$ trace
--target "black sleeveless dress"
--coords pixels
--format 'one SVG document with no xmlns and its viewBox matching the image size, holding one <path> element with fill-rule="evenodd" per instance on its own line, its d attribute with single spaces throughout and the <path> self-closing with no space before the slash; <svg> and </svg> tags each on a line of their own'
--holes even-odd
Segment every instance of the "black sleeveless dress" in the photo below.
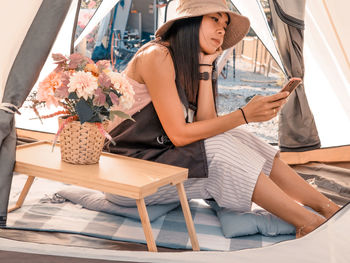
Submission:
<svg viewBox="0 0 350 263">
<path fill-rule="evenodd" d="M 151 102 L 131 117 L 136 121 L 125 120 L 109 132 L 116 144 L 116 145 L 107 142 L 104 148 L 105 151 L 131 157 L 172 165 L 190 169 L 188 178 L 203 178 L 208 177 L 207 159 L 203 140 L 198 141 L 181 147 L 174 146 L 163 129 L 152 102 Z M 185 106 L 187 113 L 189 108 L 196 110 L 195 105 L 190 105 L 185 94 L 184 89 L 176 82 L 177 89 L 181 102 Z M 174 57 L 171 48 L 167 47 L 172 57 Z"/>
</svg>

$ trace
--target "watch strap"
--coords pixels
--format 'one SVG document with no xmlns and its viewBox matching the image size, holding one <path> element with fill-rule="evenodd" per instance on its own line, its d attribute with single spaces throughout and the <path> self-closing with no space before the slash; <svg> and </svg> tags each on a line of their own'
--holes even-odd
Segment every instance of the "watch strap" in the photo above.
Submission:
<svg viewBox="0 0 350 263">
<path fill-rule="evenodd" d="M 209 72 L 200 72 L 199 75 L 199 80 L 209 80 L 209 76 L 210 76 Z"/>
</svg>

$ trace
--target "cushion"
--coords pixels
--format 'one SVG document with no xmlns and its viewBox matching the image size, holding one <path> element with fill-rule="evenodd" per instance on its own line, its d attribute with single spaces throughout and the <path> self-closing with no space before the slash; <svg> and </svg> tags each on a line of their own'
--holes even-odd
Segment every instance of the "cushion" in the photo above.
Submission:
<svg viewBox="0 0 350 263">
<path fill-rule="evenodd" d="M 57 192 L 57 194 L 74 203 L 91 210 L 104 212 L 140 220 L 140 219 L 137 207 L 130 207 L 120 206 L 107 200 L 102 192 L 85 188 L 74 186 L 70 186 Z M 150 221 L 152 221 L 174 209 L 179 206 L 179 202 L 175 203 L 160 205 L 153 205 L 147 206 L 147 209 Z"/>
<path fill-rule="evenodd" d="M 220 222 L 223 233 L 225 237 L 229 238 L 248 235 L 258 234 L 259 233 L 265 236 L 274 236 L 282 234 L 295 234 L 295 227 L 263 209 L 255 209 L 250 212 L 236 212 L 232 210 L 225 208 L 219 207 L 215 201 L 207 200 L 207 202 L 216 212 Z"/>
</svg>

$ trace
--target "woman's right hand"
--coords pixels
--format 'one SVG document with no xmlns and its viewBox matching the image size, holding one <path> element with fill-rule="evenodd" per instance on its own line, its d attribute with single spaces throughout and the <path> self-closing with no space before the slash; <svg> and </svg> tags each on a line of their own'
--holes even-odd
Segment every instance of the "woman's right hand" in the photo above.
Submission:
<svg viewBox="0 0 350 263">
<path fill-rule="evenodd" d="M 283 105 L 286 103 L 289 92 L 283 92 L 268 96 L 263 96 L 259 95 L 255 96 L 250 100 L 248 104 L 243 107 L 246 118 L 248 122 L 262 122 L 267 121 L 275 117 Z"/>
<path fill-rule="evenodd" d="M 199 63 L 202 64 L 210 64 L 210 65 L 216 60 L 218 56 L 222 54 L 222 51 L 221 46 L 215 53 L 211 54 L 203 54 L 205 53 L 201 51 L 199 55 Z"/>
</svg>

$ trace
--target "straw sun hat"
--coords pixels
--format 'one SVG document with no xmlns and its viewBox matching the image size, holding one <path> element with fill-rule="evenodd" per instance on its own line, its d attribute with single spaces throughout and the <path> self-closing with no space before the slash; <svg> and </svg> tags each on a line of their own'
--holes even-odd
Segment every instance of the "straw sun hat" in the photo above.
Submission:
<svg viewBox="0 0 350 263">
<path fill-rule="evenodd" d="M 178 6 L 177 6 L 175 18 L 168 21 L 159 28 L 155 33 L 157 37 L 162 37 L 171 27 L 175 21 L 187 18 L 200 16 L 208 14 L 213 13 L 223 12 L 229 15 L 230 21 L 225 34 L 222 46 L 223 50 L 227 49 L 233 46 L 239 42 L 247 33 L 250 27 L 250 23 L 247 17 L 238 14 L 233 12 L 229 9 L 227 5 L 226 0 L 178 0 Z"/>
</svg>

